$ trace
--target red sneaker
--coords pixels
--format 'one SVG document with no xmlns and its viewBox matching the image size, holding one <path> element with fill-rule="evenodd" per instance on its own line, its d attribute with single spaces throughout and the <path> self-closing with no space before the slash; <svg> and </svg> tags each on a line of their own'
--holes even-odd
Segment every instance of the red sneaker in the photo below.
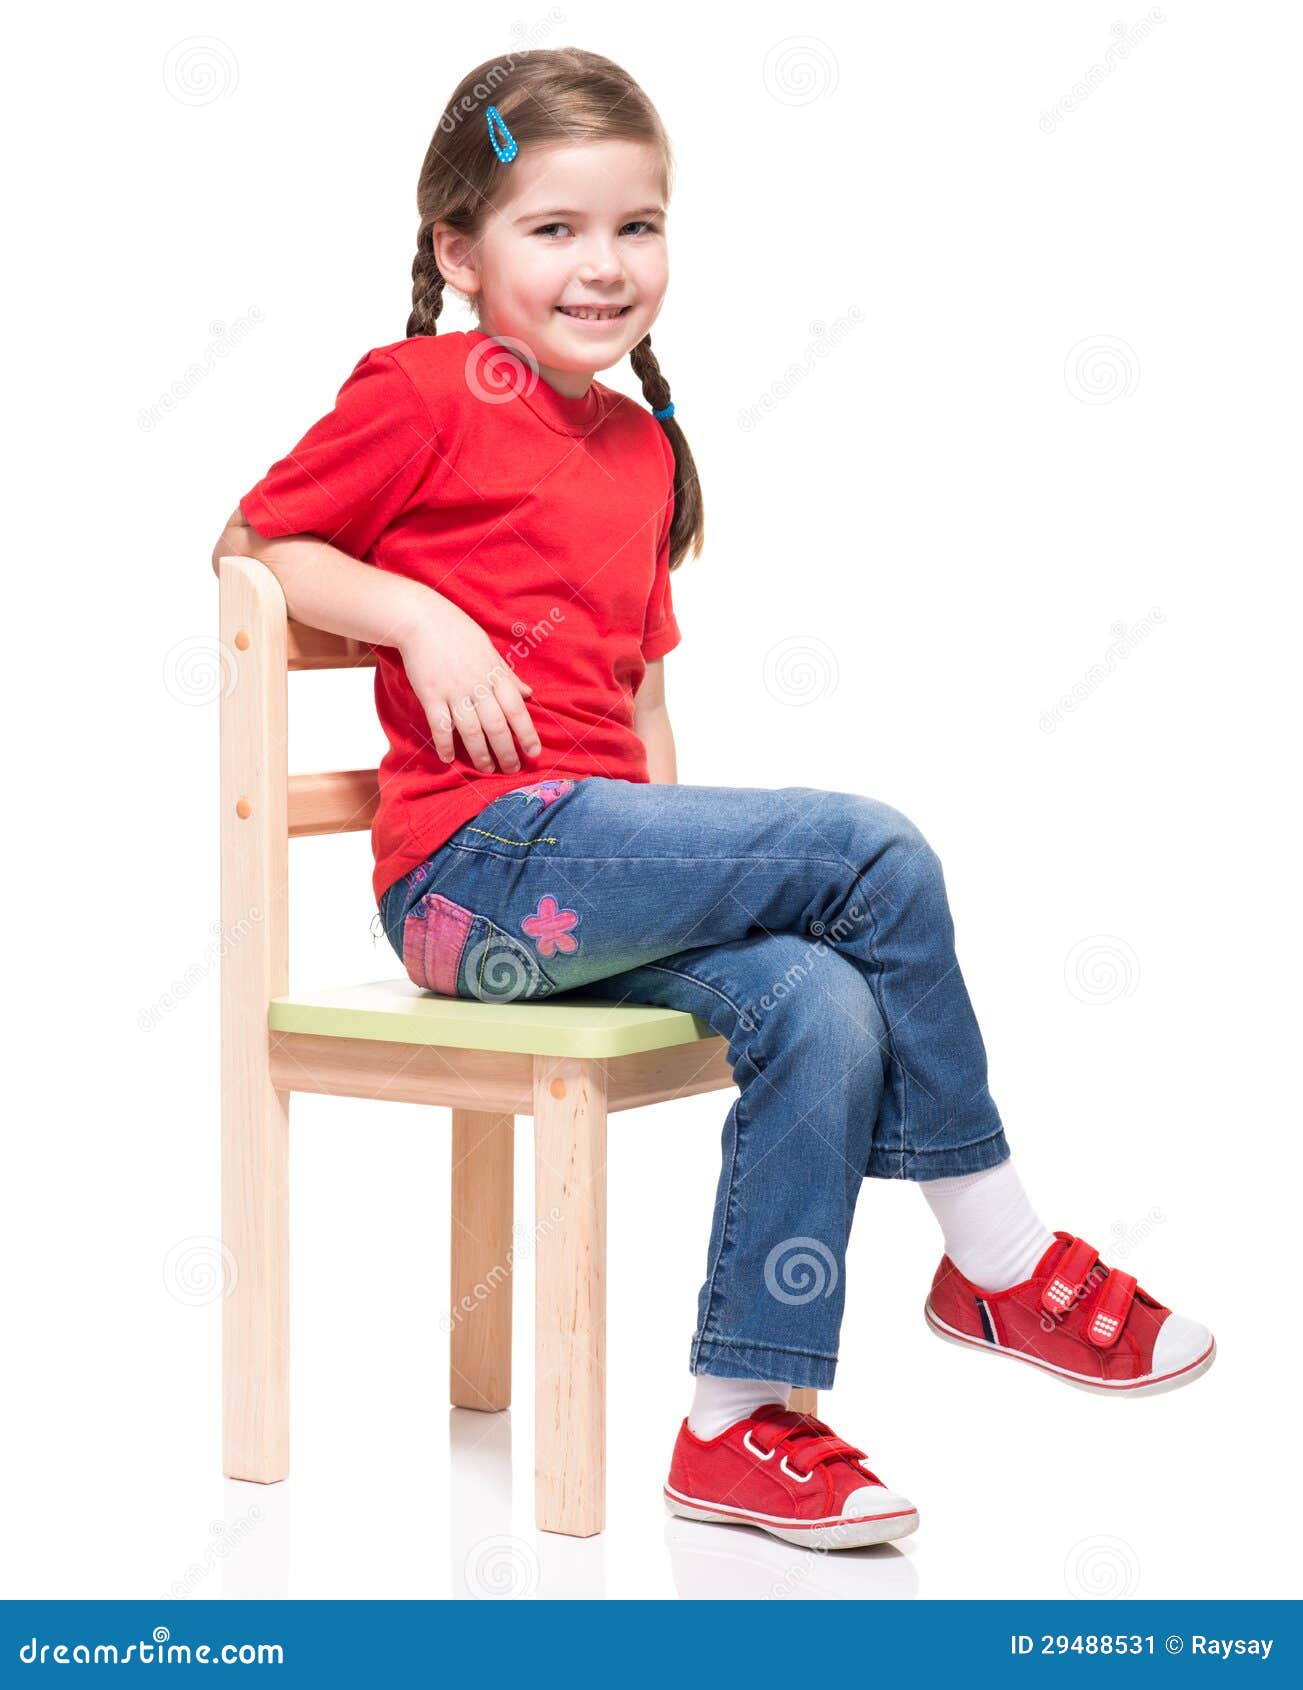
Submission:
<svg viewBox="0 0 1303 1690">
<path fill-rule="evenodd" d="M 817 1549 L 853 1548 L 901 1537 L 918 1528 L 918 1513 L 910 1501 L 888 1489 L 864 1464 L 864 1452 L 836 1436 L 824 1422 L 771 1403 L 710 1440 L 697 1439 L 684 1420 L 679 1432 L 664 1493 L 670 1513 L 699 1521 L 752 1525 L 789 1542 Z"/>
<path fill-rule="evenodd" d="M 940 1338 L 1017 1358 L 1090 1391 L 1131 1396 L 1154 1394 L 1192 1382 L 1212 1365 L 1216 1347 L 1211 1331 L 1165 1307 L 1139 1287 L 1133 1275 L 1105 1266 L 1092 1246 L 1067 1232 L 1058 1232 L 1028 1281 L 1001 1291 L 986 1291 L 969 1281 L 946 1255 L 937 1269 L 924 1312 L 929 1326 Z"/>
</svg>

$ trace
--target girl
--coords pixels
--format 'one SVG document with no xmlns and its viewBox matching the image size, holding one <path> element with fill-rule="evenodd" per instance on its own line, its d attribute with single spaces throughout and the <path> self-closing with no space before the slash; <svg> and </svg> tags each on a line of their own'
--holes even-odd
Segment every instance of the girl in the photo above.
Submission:
<svg viewBox="0 0 1303 1690">
<path fill-rule="evenodd" d="M 244 496 L 215 552 L 259 556 L 278 575 L 294 618 L 377 647 L 376 703 L 390 746 L 381 764 L 374 889 L 384 930 L 411 979 L 432 992 L 496 1002 L 574 992 L 690 1010 L 725 1037 L 740 1094 L 723 1125 L 723 1163 L 690 1357 L 696 1392 L 674 1448 L 664 1497 L 674 1514 L 747 1523 L 809 1547 L 850 1547 L 905 1535 L 918 1525 L 914 1506 L 875 1477 L 860 1449 L 787 1406 L 791 1389 L 834 1383 L 851 1217 L 865 1176 L 918 1181 L 942 1227 L 945 1250 L 924 1311 L 935 1333 L 1107 1394 L 1138 1395 L 1190 1382 L 1212 1363 L 1212 1334 L 1169 1310 L 1074 1234 L 1045 1227 L 1022 1190 L 987 1082 L 985 1050 L 958 964 L 941 865 L 919 830 L 899 811 L 865 796 L 793 786 L 774 790 L 677 786 L 663 660 L 679 642 L 670 573 L 703 542 L 702 492 L 649 335 L 666 294 L 671 149 L 651 101 L 622 69 L 595 54 L 565 48 L 478 66 L 454 92 L 425 157 L 418 188 L 420 223 L 407 337 L 365 353 L 324 418 Z M 628 354 L 647 407 L 593 380 Z M 477 328 L 438 330 L 446 286 L 471 302 Z"/>
</svg>

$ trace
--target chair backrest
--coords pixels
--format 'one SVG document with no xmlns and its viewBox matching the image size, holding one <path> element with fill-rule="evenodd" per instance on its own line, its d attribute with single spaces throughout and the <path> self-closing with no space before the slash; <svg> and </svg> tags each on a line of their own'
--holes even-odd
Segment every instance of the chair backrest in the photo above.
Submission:
<svg viewBox="0 0 1303 1690">
<path fill-rule="evenodd" d="M 290 621 L 280 583 L 268 566 L 248 556 L 219 557 L 220 607 L 219 636 L 226 676 L 220 707 L 221 924 L 223 940 L 223 1015 L 246 1014 L 249 1005 L 288 992 L 288 839 L 369 829 L 379 804 L 377 769 L 290 774 L 288 768 L 288 675 L 291 670 L 320 670 L 375 666 L 375 652 L 368 645 Z"/>
</svg>

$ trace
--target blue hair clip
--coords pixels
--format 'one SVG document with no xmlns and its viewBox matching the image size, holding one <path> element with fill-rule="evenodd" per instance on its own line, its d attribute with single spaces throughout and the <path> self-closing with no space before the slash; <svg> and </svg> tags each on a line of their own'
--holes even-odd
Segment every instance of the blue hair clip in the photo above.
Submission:
<svg viewBox="0 0 1303 1690">
<path fill-rule="evenodd" d="M 659 410 L 653 409 L 653 415 L 658 420 L 666 420 L 674 414 L 675 407 L 672 401 L 664 408 Z"/>
<path fill-rule="evenodd" d="M 499 160 L 504 163 L 510 163 L 518 153 L 518 145 L 504 121 L 496 105 L 489 105 L 486 115 L 490 140 Z M 505 140 L 505 146 L 501 145 L 494 131 L 494 122 L 495 118 Z"/>
</svg>

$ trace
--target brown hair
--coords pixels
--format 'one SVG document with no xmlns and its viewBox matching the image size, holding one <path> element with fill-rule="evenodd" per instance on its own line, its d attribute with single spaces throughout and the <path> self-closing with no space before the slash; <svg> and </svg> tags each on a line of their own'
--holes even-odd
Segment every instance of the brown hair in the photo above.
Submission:
<svg viewBox="0 0 1303 1690">
<path fill-rule="evenodd" d="M 436 334 L 445 284 L 433 251 L 433 227 L 440 222 L 475 240 L 504 183 L 504 169 L 489 138 L 487 108 L 494 105 L 519 146 L 623 139 L 651 143 L 661 154 L 668 197 L 674 163 L 668 137 L 649 98 L 623 69 L 602 56 L 577 48 L 532 50 L 485 62 L 466 75 L 449 100 L 425 155 L 417 190 L 419 225 L 407 337 Z M 675 568 L 688 553 L 700 554 L 704 537 L 704 510 L 695 463 L 681 427 L 672 416 L 660 423 L 673 448 L 675 505 L 670 538 L 670 568 Z M 630 350 L 630 361 L 649 406 L 661 410 L 670 403 L 670 387 L 653 352 L 649 333 Z"/>
</svg>

